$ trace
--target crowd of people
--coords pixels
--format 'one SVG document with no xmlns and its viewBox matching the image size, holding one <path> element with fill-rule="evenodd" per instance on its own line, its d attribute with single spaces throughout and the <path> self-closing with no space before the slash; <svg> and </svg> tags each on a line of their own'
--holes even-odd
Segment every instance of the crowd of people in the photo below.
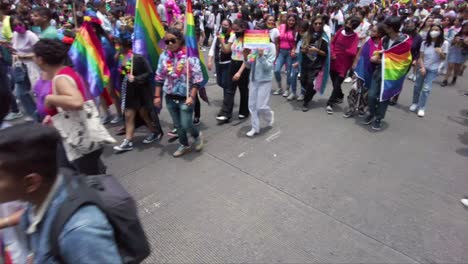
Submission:
<svg viewBox="0 0 468 264">
<path fill-rule="evenodd" d="M 86 150 L 77 146 L 84 141 L 83 134 L 65 137 L 59 125 L 67 114 L 76 118 L 94 101 L 99 113 L 89 112 L 103 123 L 122 124 L 115 134 L 124 135 L 124 140 L 113 148 L 117 153 L 134 149 L 133 137 L 136 128 L 145 124 L 150 134 L 141 143 L 148 144 L 161 140 L 164 134 L 158 117 L 164 101 L 172 120 L 169 136 L 181 144 L 172 156 L 180 157 L 193 150 L 200 151 L 204 148 L 203 134 L 199 129 L 201 100 L 208 100 L 203 85 L 204 60 L 189 56 L 184 34 L 185 1 L 155 0 L 155 5 L 161 24 L 165 27 L 164 46 L 157 65 L 153 65 L 141 54 L 134 53 L 134 1 L 96 1 L 85 2 L 19 0 L 14 2 L 3 0 L 0 7 L 0 103 L 2 131 L 0 135 L 0 206 L 1 252 L 8 252 L 9 259 L 3 254 L 0 263 L 25 263 L 28 258 L 35 263 L 55 263 L 56 257 L 48 255 L 47 234 L 51 222 L 40 224 L 54 217 L 47 207 L 63 198 L 63 178 L 57 176 L 59 167 L 66 167 L 87 175 L 105 174 L 106 168 L 100 157 L 105 144 L 90 144 Z M 261 132 L 262 120 L 266 126 L 274 126 L 275 115 L 269 104 L 271 94 L 300 102 L 303 111 L 308 112 L 316 93 L 323 94 L 329 79 L 333 89 L 324 110 L 333 115 L 337 105 L 344 102 L 343 83 L 352 83 L 343 117 L 348 118 L 357 115 L 363 118 L 362 123 L 380 131 L 388 106 L 396 104 L 404 82 L 414 81 L 412 105 L 408 109 L 424 118 L 434 80 L 441 75 L 441 86 L 454 85 L 465 70 L 468 51 L 468 8 L 465 2 L 453 1 L 441 5 L 431 1 L 390 3 L 386 1 L 363 5 L 353 0 L 339 1 L 223 1 L 194 2 L 196 37 L 201 51 L 208 51 L 206 68 L 215 73 L 217 85 L 223 89 L 223 104 L 216 117 L 221 125 L 233 120 L 236 89 L 241 94 L 237 119 L 244 120 L 250 116 L 251 128 L 245 135 L 252 138 Z M 62 258 L 67 263 L 86 263 L 91 260 L 102 263 L 118 263 L 120 252 L 111 232 L 99 235 L 100 231 L 113 229 L 96 207 L 79 216 L 90 219 L 78 230 L 69 230 L 60 241 Z M 80 26 L 89 24 L 101 43 L 110 75 L 109 87 L 96 97 L 91 94 L 86 81 L 70 61 L 69 50 Z M 270 37 L 270 44 L 260 49 L 244 48 L 244 35 L 247 30 L 266 30 Z M 24 116 L 37 123 L 10 127 L 9 122 Z M 106 129 L 93 123 L 97 132 Z M 87 246 L 89 238 L 96 242 Z M 191 145 L 188 134 L 194 139 Z"/>
</svg>

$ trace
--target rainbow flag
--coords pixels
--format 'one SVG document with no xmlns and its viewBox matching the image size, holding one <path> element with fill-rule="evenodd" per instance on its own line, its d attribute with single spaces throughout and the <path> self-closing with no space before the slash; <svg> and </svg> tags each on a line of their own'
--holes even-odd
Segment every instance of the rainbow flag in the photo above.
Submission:
<svg viewBox="0 0 468 264">
<path fill-rule="evenodd" d="M 323 95 L 324 91 L 325 91 L 328 78 L 330 70 L 330 62 L 331 58 L 330 53 L 331 53 L 328 36 L 327 36 L 325 32 L 322 35 L 322 41 L 324 41 L 327 43 L 327 47 L 328 49 L 325 62 L 323 65 L 314 82 L 314 89 L 322 95 Z"/>
<path fill-rule="evenodd" d="M 381 88 L 380 101 L 386 101 L 393 97 L 401 92 L 406 75 L 410 69 L 412 61 L 411 49 L 412 41 L 407 35 L 406 39 L 402 42 L 386 50 L 382 50 L 382 79 Z"/>
<path fill-rule="evenodd" d="M 134 30 L 133 53 L 141 55 L 146 58 L 154 72 L 156 71 L 159 59 L 159 55 L 161 54 L 162 50 L 160 43 L 159 43 L 165 34 L 164 26 L 162 24 L 153 1 L 151 0 L 137 0 L 135 14 Z"/>
<path fill-rule="evenodd" d="M 106 63 L 104 52 L 101 43 L 95 33 L 91 23 L 87 22 L 85 17 L 85 21 L 79 30 L 71 47 L 68 54 L 74 66 L 74 68 L 83 78 L 87 83 L 89 89 L 94 98 L 100 96 L 109 82 L 110 76 L 110 71 Z"/>
<path fill-rule="evenodd" d="M 200 96 L 204 101 L 209 102 L 206 93 L 205 87 L 209 79 L 208 73 L 203 54 L 201 52 L 198 47 L 195 26 L 195 21 L 192 8 L 192 0 L 187 0 L 186 12 L 185 37 L 185 43 L 187 51 L 187 58 L 192 57 L 199 58 L 202 71 L 203 75 L 203 81 L 200 85 L 200 89 L 199 92 Z"/>
</svg>

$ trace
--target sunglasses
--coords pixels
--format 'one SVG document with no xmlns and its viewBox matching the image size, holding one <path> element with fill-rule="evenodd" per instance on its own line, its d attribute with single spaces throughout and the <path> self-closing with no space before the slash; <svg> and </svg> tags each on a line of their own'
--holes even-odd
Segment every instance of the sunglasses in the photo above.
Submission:
<svg viewBox="0 0 468 264">
<path fill-rule="evenodd" d="M 166 39 L 165 42 L 166 45 L 173 44 L 175 44 L 177 41 L 178 40 L 174 38 L 172 39 Z"/>
</svg>

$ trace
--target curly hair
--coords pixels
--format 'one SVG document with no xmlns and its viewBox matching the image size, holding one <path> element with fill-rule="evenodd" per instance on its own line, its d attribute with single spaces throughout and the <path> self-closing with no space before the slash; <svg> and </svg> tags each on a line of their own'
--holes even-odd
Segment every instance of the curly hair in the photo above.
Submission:
<svg viewBox="0 0 468 264">
<path fill-rule="evenodd" d="M 54 66 L 58 65 L 63 64 L 67 56 L 68 49 L 63 43 L 58 40 L 48 39 L 40 39 L 33 47 L 33 51 L 36 57 L 42 58 L 45 63 L 49 65 L 54 65 Z"/>
</svg>

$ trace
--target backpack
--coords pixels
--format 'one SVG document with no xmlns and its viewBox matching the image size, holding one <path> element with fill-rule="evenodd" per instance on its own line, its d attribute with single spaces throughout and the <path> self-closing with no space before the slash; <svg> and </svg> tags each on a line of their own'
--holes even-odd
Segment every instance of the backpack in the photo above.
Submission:
<svg viewBox="0 0 468 264">
<path fill-rule="evenodd" d="M 95 205 L 103 211 L 113 228 L 116 242 L 123 263 L 129 264 L 140 263 L 150 254 L 150 247 L 146 236 L 138 216 L 137 207 L 134 200 L 131 196 L 113 176 L 109 175 L 98 175 L 88 176 L 80 175 L 70 169 L 62 168 L 60 171 L 64 178 L 64 183 L 68 196 L 60 206 L 56 216 L 53 221 L 50 237 L 51 254 L 61 263 L 65 263 L 61 257 L 58 240 L 60 234 L 65 224 L 78 209 L 85 205 Z"/>
</svg>

